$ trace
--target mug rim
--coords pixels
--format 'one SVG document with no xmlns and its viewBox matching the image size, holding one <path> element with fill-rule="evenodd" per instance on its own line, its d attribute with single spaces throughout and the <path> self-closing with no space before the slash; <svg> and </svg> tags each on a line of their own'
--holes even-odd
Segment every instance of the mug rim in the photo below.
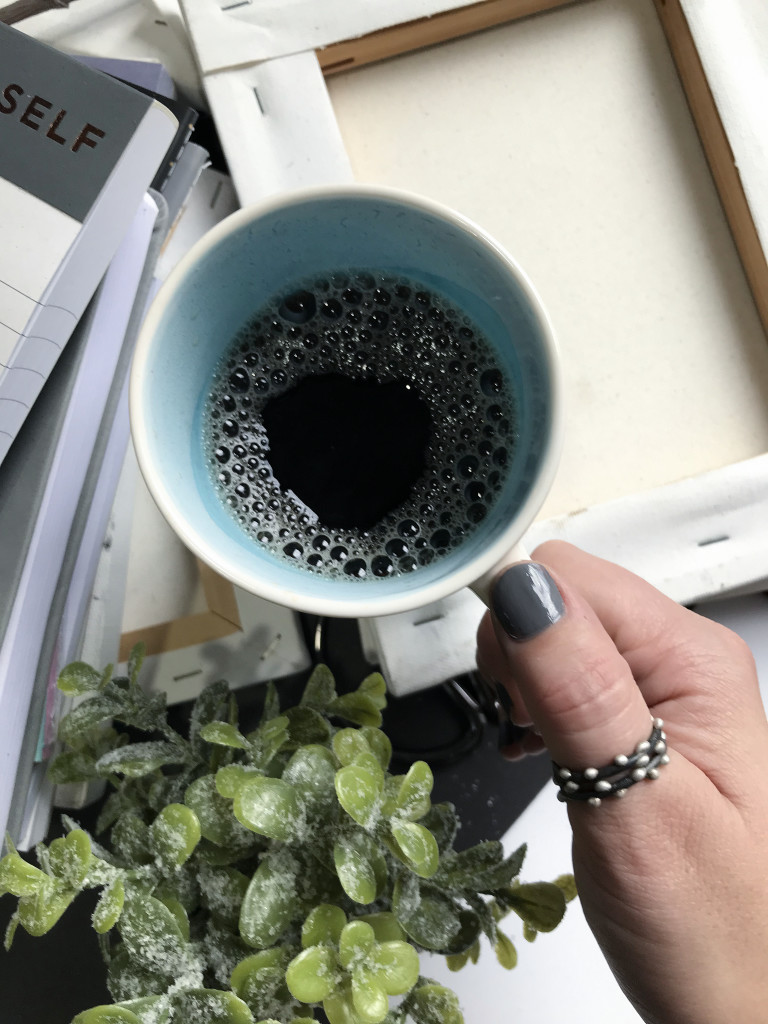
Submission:
<svg viewBox="0 0 768 1024">
<path fill-rule="evenodd" d="M 555 332 L 542 301 L 526 272 L 493 236 L 469 217 L 438 201 L 407 190 L 391 186 L 360 183 L 309 186 L 275 194 L 235 211 L 204 234 L 184 255 L 160 287 L 144 318 L 134 350 L 129 385 L 129 410 L 131 434 L 141 474 L 162 515 L 190 551 L 235 586 L 271 602 L 303 612 L 333 617 L 358 618 L 394 614 L 429 605 L 481 580 L 501 566 L 525 534 L 547 496 L 557 470 L 564 432 L 562 367 Z M 143 384 L 158 325 L 191 270 L 218 244 L 250 223 L 274 211 L 325 198 L 352 198 L 359 196 L 393 201 L 432 215 L 467 232 L 509 270 L 526 297 L 542 338 L 551 390 L 550 430 L 533 485 L 524 501 L 501 534 L 474 557 L 440 579 L 396 593 L 379 592 L 368 586 L 358 599 L 313 596 L 264 579 L 221 556 L 212 543 L 186 521 L 153 463 L 152 448 L 142 413 Z"/>
</svg>

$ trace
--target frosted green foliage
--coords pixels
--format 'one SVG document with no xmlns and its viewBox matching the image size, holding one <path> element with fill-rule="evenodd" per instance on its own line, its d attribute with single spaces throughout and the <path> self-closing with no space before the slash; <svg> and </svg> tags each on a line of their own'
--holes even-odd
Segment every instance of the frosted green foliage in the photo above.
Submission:
<svg viewBox="0 0 768 1024">
<path fill-rule="evenodd" d="M 241 785 L 251 778 L 262 776 L 263 772 L 259 769 L 241 764 L 230 764 L 219 768 L 215 776 L 215 785 L 219 794 L 226 798 L 233 799 Z"/>
<path fill-rule="evenodd" d="M 0 893 L 10 893 L 18 897 L 34 896 L 47 881 L 48 876 L 41 870 L 23 859 L 14 849 L 0 861 Z"/>
<path fill-rule="evenodd" d="M 364 679 L 356 691 L 336 698 L 330 702 L 327 709 L 330 714 L 347 720 L 361 726 L 379 728 L 383 722 L 381 712 L 386 705 L 386 684 L 380 673 L 374 673 Z"/>
<path fill-rule="evenodd" d="M 308 1003 L 321 1002 L 330 1020 L 379 1024 L 389 1013 L 389 996 L 405 994 L 413 987 L 419 977 L 419 958 L 413 946 L 399 938 L 380 941 L 371 923 L 358 918 L 351 920 L 338 930 L 341 919 L 324 910 L 320 916 L 314 912 L 307 920 L 302 930 L 304 950 L 291 961 L 286 972 L 287 986 L 296 998 Z M 307 941 L 314 937 L 322 939 L 321 943 L 310 945 Z"/>
<path fill-rule="evenodd" d="M 345 811 L 363 828 L 371 828 L 376 822 L 379 816 L 384 788 L 384 772 L 372 754 L 367 756 L 371 761 L 365 762 L 366 755 L 361 755 L 355 762 L 340 768 L 335 777 L 335 788 L 339 802 Z"/>
<path fill-rule="evenodd" d="M 248 1006 L 233 992 L 200 988 L 176 993 L 171 997 L 170 1002 L 173 1012 L 173 1019 L 186 1024 L 253 1024 L 254 1018 Z"/>
<path fill-rule="evenodd" d="M 205 864 L 199 867 L 198 881 L 202 899 L 213 917 L 233 929 L 237 928 L 242 903 L 250 882 L 249 878 L 241 872 L 230 866 L 217 867 Z"/>
<path fill-rule="evenodd" d="M 320 664 L 314 668 L 308 680 L 301 699 L 301 704 L 320 712 L 325 712 L 329 705 L 336 697 L 335 681 L 333 675 L 327 666 Z"/>
<path fill-rule="evenodd" d="M 283 849 L 271 854 L 261 862 L 250 882 L 242 903 L 239 920 L 239 930 L 244 941 L 254 948 L 264 948 L 273 944 L 281 935 L 291 921 L 296 912 L 297 880 L 301 867 L 299 861 Z"/>
<path fill-rule="evenodd" d="M 149 829 L 149 838 L 152 849 L 163 865 L 171 870 L 181 866 L 191 855 L 201 838 L 201 828 L 199 820 L 193 810 L 183 804 L 173 803 L 167 805 L 156 817 Z"/>
<path fill-rule="evenodd" d="M 322 944 L 337 945 L 341 934 L 347 922 L 346 916 L 343 910 L 337 906 L 328 904 L 320 904 L 313 909 L 304 921 L 301 931 L 301 942 L 303 948 Z"/>
<path fill-rule="evenodd" d="M 336 807 L 335 784 L 336 762 L 332 753 L 328 748 L 318 744 L 313 744 L 299 748 L 289 760 L 282 774 L 282 781 L 290 785 L 297 794 L 305 814 L 313 819 L 333 813 Z"/>
<path fill-rule="evenodd" d="M 53 840 L 48 850 L 48 862 L 50 870 L 54 876 L 72 888 L 80 889 L 88 871 L 91 861 L 91 847 L 88 835 L 82 830 L 78 829 L 70 832 L 64 837 Z"/>
<path fill-rule="evenodd" d="M 99 689 L 103 676 L 88 664 L 81 662 L 74 662 L 67 666 L 61 673 L 58 680 L 58 687 L 65 694 L 69 696 L 80 696 Z"/>
<path fill-rule="evenodd" d="M 120 935 L 127 952 L 133 961 L 147 970 L 172 973 L 180 969 L 184 960 L 185 936 L 172 910 L 158 899 L 136 893 L 131 893 L 126 896 L 119 924 Z"/>
<path fill-rule="evenodd" d="M 234 725 L 223 722 L 215 721 L 209 723 L 201 728 L 200 733 L 201 738 L 209 743 L 241 749 L 247 748 L 247 742 L 245 738 Z"/>
<path fill-rule="evenodd" d="M 430 878 L 438 869 L 439 852 L 435 838 L 428 829 L 417 823 L 410 821 L 393 821 L 391 827 L 394 838 L 400 850 L 414 871 L 423 878 Z"/>
<path fill-rule="evenodd" d="M 99 934 L 106 934 L 118 921 L 123 909 L 125 894 L 122 878 L 118 876 L 103 890 L 92 916 L 92 923 L 95 931 Z"/>
<path fill-rule="evenodd" d="M 414 991 L 410 1006 L 410 1013 L 416 1024 L 463 1024 L 464 1020 L 456 995 L 448 988 L 432 983 L 422 985 Z"/>
<path fill-rule="evenodd" d="M 386 698 L 382 675 L 371 673 L 354 692 L 339 695 L 330 669 L 318 665 L 309 676 L 299 706 L 281 709 L 278 688 L 266 685 L 261 719 L 246 718 L 223 681 L 206 688 L 194 702 L 185 736 L 168 723 L 165 695 L 142 691 L 139 676 L 144 650 L 132 651 L 125 678 L 75 663 L 62 672 L 60 688 L 82 700 L 60 723 L 63 750 L 49 767 L 53 782 L 104 779 L 108 788 L 93 838 L 64 815 L 65 836 L 36 849 L 37 866 L 12 848 L 0 862 L 0 892 L 19 901 L 4 936 L 8 949 L 19 926 L 36 936 L 49 930 L 83 889 L 97 890 L 92 925 L 100 937 L 113 1004 L 82 1011 L 74 1024 L 310 1024 L 323 1008 L 331 1024 L 462 1024 L 458 1003 L 450 991 L 420 976 L 418 950 L 443 953 L 453 971 L 476 961 L 485 946 L 507 970 L 516 964 L 515 933 L 500 930 L 505 917 L 530 941 L 557 924 L 574 892 L 572 877 L 520 884 L 525 847 L 508 855 L 495 840 L 455 852 L 458 819 L 451 803 L 432 804 L 432 771 L 424 761 L 391 775 L 392 745 L 380 727 Z"/>
<path fill-rule="evenodd" d="M 75 890 L 52 878 L 47 877 L 33 895 L 23 896 L 19 899 L 18 912 L 19 922 L 30 935 L 35 936 L 43 935 L 53 927 L 73 900 L 76 894 Z"/>
<path fill-rule="evenodd" d="M 304 815 L 302 803 L 295 789 L 282 779 L 263 777 L 255 777 L 243 782 L 236 790 L 233 807 L 235 816 L 246 828 L 272 839 L 283 841 L 295 840 L 301 837 L 304 829 Z"/>
<path fill-rule="evenodd" d="M 386 860 L 378 844 L 367 833 L 357 832 L 344 835 L 334 845 L 334 862 L 337 874 L 344 890 L 351 899 L 360 904 L 371 904 L 384 889 L 388 879 L 388 869 Z"/>
<path fill-rule="evenodd" d="M 184 803 L 194 811 L 199 821 L 202 836 L 219 846 L 242 846 L 248 843 L 249 832 L 234 818 L 231 802 L 220 795 L 216 787 L 215 775 L 204 775 L 187 787 L 184 796 Z"/>
<path fill-rule="evenodd" d="M 111 1005 L 105 1005 L 92 1008 L 80 1013 L 73 1019 L 72 1024 L 142 1024 L 141 1020 L 130 1010 L 122 1007 Z"/>
<path fill-rule="evenodd" d="M 248 1005 L 254 1016 L 261 1017 L 278 1012 L 284 1007 L 291 1009 L 292 1002 L 285 983 L 285 971 L 290 956 L 278 946 L 254 954 L 240 961 L 233 970 L 230 979 L 230 985 L 233 991 Z"/>
</svg>

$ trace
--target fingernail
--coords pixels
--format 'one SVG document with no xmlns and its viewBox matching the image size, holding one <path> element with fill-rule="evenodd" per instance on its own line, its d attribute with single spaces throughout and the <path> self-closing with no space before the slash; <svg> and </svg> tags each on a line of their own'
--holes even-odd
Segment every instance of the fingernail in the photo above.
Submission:
<svg viewBox="0 0 768 1024">
<path fill-rule="evenodd" d="M 539 563 L 529 562 L 512 566 L 498 579 L 493 588 L 491 598 L 494 613 L 508 636 L 515 641 L 524 641 L 536 636 L 558 621 L 564 615 L 565 607 L 561 595 L 548 571 Z"/>
</svg>

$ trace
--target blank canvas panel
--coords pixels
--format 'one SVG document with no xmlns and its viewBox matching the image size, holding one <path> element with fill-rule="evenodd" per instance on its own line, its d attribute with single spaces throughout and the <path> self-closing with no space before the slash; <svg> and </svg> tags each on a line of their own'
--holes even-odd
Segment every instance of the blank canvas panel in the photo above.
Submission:
<svg viewBox="0 0 768 1024">
<path fill-rule="evenodd" d="M 567 429 L 561 469 L 540 517 L 560 514 L 671 482 L 768 451 L 768 346 L 680 84 L 651 0 L 591 0 L 585 3 L 537 15 L 472 36 L 331 77 L 327 84 L 357 180 L 409 188 L 450 204 L 492 232 L 527 270 L 550 312 L 561 344 L 566 381 Z"/>
</svg>

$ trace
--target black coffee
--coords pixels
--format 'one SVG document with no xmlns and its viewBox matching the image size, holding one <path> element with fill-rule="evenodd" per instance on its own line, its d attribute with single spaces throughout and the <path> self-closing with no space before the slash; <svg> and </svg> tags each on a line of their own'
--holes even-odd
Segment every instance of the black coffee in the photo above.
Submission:
<svg viewBox="0 0 768 1024">
<path fill-rule="evenodd" d="M 495 361 L 493 349 L 461 310 L 417 281 L 366 270 L 350 270 L 305 282 L 261 308 L 235 339 L 215 373 L 204 416 L 204 446 L 219 495 L 241 527 L 278 557 L 325 576 L 386 577 L 411 572 L 456 548 L 484 520 L 500 489 L 513 446 L 515 416 L 510 386 Z"/>
</svg>

